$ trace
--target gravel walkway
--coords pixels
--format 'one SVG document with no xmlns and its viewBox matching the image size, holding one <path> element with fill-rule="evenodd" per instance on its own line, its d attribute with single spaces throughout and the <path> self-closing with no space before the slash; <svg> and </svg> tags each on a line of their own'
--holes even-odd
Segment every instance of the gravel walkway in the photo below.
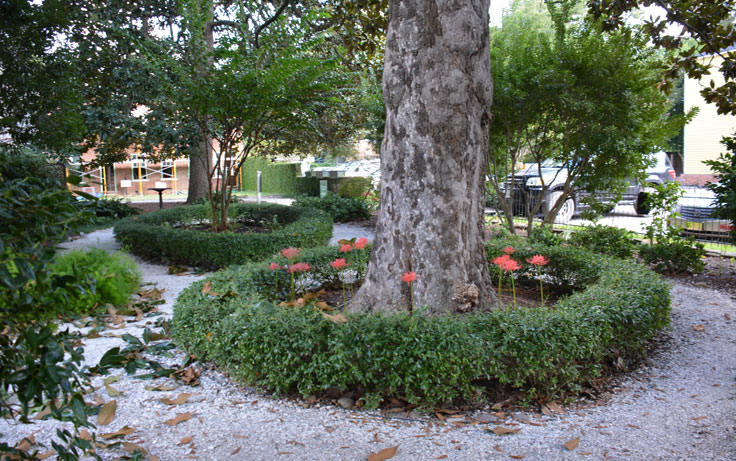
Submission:
<svg viewBox="0 0 736 461">
<path fill-rule="evenodd" d="M 551 405 L 543 413 L 529 412 L 498 413 L 490 410 L 469 415 L 443 416 L 443 420 L 414 413 L 369 413 L 295 401 L 282 401 L 236 385 L 217 370 L 203 369 L 199 386 L 193 387 L 162 378 L 154 381 L 137 380 L 116 369 L 112 374 L 120 379 L 110 384 L 112 391 L 106 390 L 101 376 L 94 379 L 97 392 L 89 396 L 89 401 L 118 402 L 114 420 L 96 430 L 97 437 L 128 427 L 131 434 L 115 440 L 127 442 L 100 452 L 103 459 L 113 459 L 140 445 L 151 459 L 262 460 L 286 459 L 359 460 L 385 449 L 398 446 L 393 460 L 455 459 L 460 460 L 499 459 L 661 459 L 736 460 L 736 348 L 736 301 L 723 293 L 678 282 L 673 286 L 673 325 L 647 363 L 637 371 L 625 376 L 606 398 L 561 408 Z M 178 292 L 198 277 L 169 275 L 167 268 L 139 261 L 145 279 L 164 291 L 165 304 L 159 308 L 168 317 Z M 34 433 L 36 441 L 47 444 L 61 423 L 41 420 L 30 426 L 0 419 L 0 439 L 13 444 Z M 115 336 L 84 340 L 88 363 L 95 363 L 106 350 L 123 342 Z M 72 247 L 98 246 L 110 250 L 117 249 L 110 230 L 94 232 L 65 246 Z M 123 329 L 109 331 L 116 336 L 128 331 L 139 338 L 146 321 L 128 322 Z M 171 359 L 154 358 L 168 365 L 183 362 L 183 353 Z M 174 400 L 183 394 L 178 405 L 161 402 L 162 397 Z M 171 389 L 167 391 L 150 390 L 157 386 Z"/>
</svg>

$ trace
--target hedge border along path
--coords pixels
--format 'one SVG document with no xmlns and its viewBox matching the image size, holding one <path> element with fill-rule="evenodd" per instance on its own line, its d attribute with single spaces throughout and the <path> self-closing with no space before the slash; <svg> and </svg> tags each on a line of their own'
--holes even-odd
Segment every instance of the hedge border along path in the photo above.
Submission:
<svg viewBox="0 0 736 461">
<path fill-rule="evenodd" d="M 575 280 L 590 284 L 558 302 L 554 309 L 508 309 L 461 317 L 384 316 L 367 314 L 347 315 L 348 322 L 337 324 L 324 318 L 316 309 L 277 307 L 272 298 L 288 283 L 282 271 L 270 271 L 268 261 L 232 267 L 195 283 L 181 294 L 174 308 L 172 335 L 180 347 L 227 370 L 236 379 L 282 394 L 296 391 L 305 396 L 333 388 L 356 390 L 368 408 L 376 406 L 383 399 L 397 397 L 422 406 L 438 405 L 460 398 L 474 401 L 481 395 L 480 382 L 500 385 L 521 391 L 527 399 L 552 398 L 580 390 L 613 364 L 620 365 L 643 356 L 645 342 L 669 323 L 670 301 L 669 286 L 660 276 L 634 261 L 615 259 L 577 248 L 532 246 L 517 246 L 514 256 L 522 260 L 538 252 L 549 256 L 552 262 L 544 268 L 549 281 L 566 285 Z M 302 252 L 299 259 L 312 265 L 311 278 L 335 277 L 326 264 L 339 255 L 337 248 L 325 247 Z M 497 241 L 486 246 L 490 256 L 506 243 Z M 278 256 L 272 261 L 284 263 Z"/>
<path fill-rule="evenodd" d="M 236 219 L 245 215 L 258 219 L 265 219 L 270 222 L 275 218 L 285 226 L 267 233 L 241 234 L 228 232 L 216 233 L 174 228 L 173 224 L 205 219 L 210 208 L 206 205 L 185 206 L 161 210 L 121 220 L 114 227 L 116 239 L 132 253 L 146 259 L 209 269 L 218 269 L 231 265 L 260 260 L 288 246 L 311 247 L 327 244 L 332 234 L 333 226 L 331 217 L 322 211 L 274 204 L 232 204 L 229 211 L 230 219 Z"/>
</svg>

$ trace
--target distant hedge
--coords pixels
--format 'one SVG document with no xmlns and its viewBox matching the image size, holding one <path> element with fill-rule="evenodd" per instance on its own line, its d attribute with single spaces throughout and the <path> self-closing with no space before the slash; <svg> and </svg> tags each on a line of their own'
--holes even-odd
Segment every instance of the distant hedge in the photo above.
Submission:
<svg viewBox="0 0 736 461">
<path fill-rule="evenodd" d="M 249 158 L 245 163 L 242 170 L 242 181 L 244 190 L 254 191 L 257 190 L 257 171 L 262 171 L 262 192 L 268 194 L 294 195 L 299 193 L 297 185 L 297 178 L 301 173 L 301 166 L 297 163 L 276 163 L 263 158 Z"/>
<path fill-rule="evenodd" d="M 270 270 L 269 261 L 230 267 L 192 285 L 179 296 L 174 308 L 172 334 L 179 346 L 202 359 L 212 361 L 245 382 L 280 393 L 316 394 L 331 388 L 352 389 L 368 408 L 394 397 L 429 407 L 458 399 L 477 400 L 484 387 L 504 387 L 520 391 L 528 399 L 556 397 L 581 390 L 610 367 L 643 356 L 645 342 L 669 323 L 670 301 L 668 284 L 659 276 L 635 261 L 617 259 L 577 248 L 532 246 L 515 244 L 517 258 L 540 252 L 559 262 L 545 266 L 545 275 L 551 282 L 574 288 L 575 293 L 559 301 L 554 308 L 507 308 L 483 314 L 437 317 L 361 314 L 347 315 L 347 323 L 333 323 L 313 307 L 280 307 L 276 304 L 287 296 L 288 278 L 283 270 Z M 308 273 L 313 289 L 336 283 L 335 274 L 327 265 L 342 254 L 335 248 L 318 248 L 303 252 L 297 260 L 307 262 L 313 269 Z M 508 243 L 500 241 L 488 244 L 489 256 Z M 284 265 L 285 260 L 277 255 L 270 260 Z M 205 283 L 210 284 L 210 290 L 202 290 Z"/>
<path fill-rule="evenodd" d="M 250 219 L 278 224 L 277 229 L 264 233 L 243 234 L 230 232 L 216 233 L 178 228 L 181 224 L 206 221 L 210 208 L 205 205 L 199 205 L 171 208 L 121 220 L 114 227 L 116 239 L 133 253 L 144 258 L 211 269 L 260 260 L 288 246 L 309 247 L 324 245 L 332 235 L 332 220 L 330 216 L 319 210 L 270 204 L 248 204 L 232 204 L 229 215 L 231 220 Z"/>
<path fill-rule="evenodd" d="M 372 184 L 372 179 L 368 177 L 340 177 L 336 178 L 327 178 L 328 185 L 327 190 L 342 197 L 351 198 L 361 198 L 363 194 L 371 190 Z M 320 192 L 320 179 L 313 177 L 298 177 L 296 181 L 296 195 L 319 196 Z"/>
</svg>

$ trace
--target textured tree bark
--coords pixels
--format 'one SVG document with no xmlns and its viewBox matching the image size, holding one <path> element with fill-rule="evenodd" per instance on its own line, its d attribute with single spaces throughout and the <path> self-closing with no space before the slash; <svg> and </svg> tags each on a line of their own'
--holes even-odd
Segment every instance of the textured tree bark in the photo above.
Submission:
<svg viewBox="0 0 736 461">
<path fill-rule="evenodd" d="M 187 200 L 186 203 L 190 204 L 204 197 L 208 196 L 209 185 L 208 174 L 209 176 L 212 154 L 211 147 L 208 142 L 200 142 L 198 152 L 192 152 L 189 156 L 189 179 Z"/>
<path fill-rule="evenodd" d="M 198 143 L 198 149 L 189 154 L 189 177 L 188 194 L 186 203 L 191 204 L 204 197 L 208 197 L 210 189 L 209 175 L 211 171 L 213 153 L 210 140 L 204 139 Z M 203 43 L 194 45 L 195 49 L 199 44 L 206 55 L 206 59 L 202 61 L 198 70 L 201 75 L 205 76 L 210 73 L 214 64 L 214 29 L 213 25 L 215 4 L 210 0 L 200 0 L 195 3 L 198 12 L 204 15 L 202 35 Z M 207 137 L 207 132 L 202 135 Z"/>
<path fill-rule="evenodd" d="M 467 312 L 492 308 L 494 301 L 483 243 L 484 184 L 492 87 L 490 68 L 488 20 L 489 0 L 390 0 L 383 81 L 384 97 L 386 105 L 386 128 L 381 151 L 381 203 L 372 255 L 365 281 L 348 308 L 352 311 L 385 312 L 407 311 L 412 308 L 409 286 L 399 278 L 407 271 L 417 272 L 417 281 L 412 284 L 415 309 L 426 306 L 426 314 Z"/>
</svg>

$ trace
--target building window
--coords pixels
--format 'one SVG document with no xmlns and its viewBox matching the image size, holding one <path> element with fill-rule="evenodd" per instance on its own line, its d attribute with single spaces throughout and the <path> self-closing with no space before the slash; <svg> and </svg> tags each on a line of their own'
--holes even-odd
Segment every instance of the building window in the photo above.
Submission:
<svg viewBox="0 0 736 461">
<path fill-rule="evenodd" d="M 144 155 L 135 153 L 137 154 L 131 154 L 132 178 L 135 181 L 144 181 L 148 179 L 148 173 L 147 164 Z"/>
<path fill-rule="evenodd" d="M 161 176 L 162 179 L 176 179 L 173 161 L 162 161 Z"/>
</svg>

